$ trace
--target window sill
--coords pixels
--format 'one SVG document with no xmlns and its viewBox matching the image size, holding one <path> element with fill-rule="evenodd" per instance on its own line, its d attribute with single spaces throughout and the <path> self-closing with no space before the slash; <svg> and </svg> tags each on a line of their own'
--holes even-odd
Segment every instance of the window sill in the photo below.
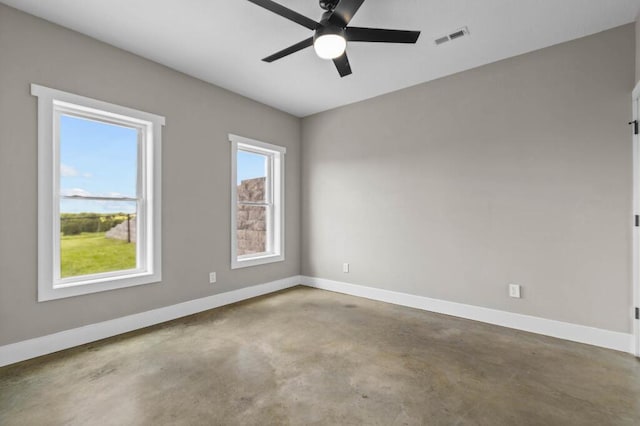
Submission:
<svg viewBox="0 0 640 426">
<path fill-rule="evenodd" d="M 51 285 L 46 288 L 41 287 L 38 293 L 38 302 L 53 300 L 106 291 L 148 284 L 159 283 L 161 280 L 161 273 L 140 273 L 136 274 L 130 274 L 117 277 L 112 277 L 108 279 L 92 280 L 77 282 L 70 284 L 55 286 Z"/>
<path fill-rule="evenodd" d="M 232 261 L 231 269 L 236 269 L 248 267 L 261 265 L 271 263 L 284 261 L 284 255 L 280 254 L 269 254 L 265 255 L 252 257 L 241 259 L 234 258 Z"/>
</svg>

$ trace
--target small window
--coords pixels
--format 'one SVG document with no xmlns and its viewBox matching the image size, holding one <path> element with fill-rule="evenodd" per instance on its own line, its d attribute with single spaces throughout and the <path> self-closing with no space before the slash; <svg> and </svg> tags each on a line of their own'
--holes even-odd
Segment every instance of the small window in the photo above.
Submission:
<svg viewBox="0 0 640 426">
<path fill-rule="evenodd" d="M 32 84 L 32 94 L 38 97 L 39 190 L 39 257 L 38 300 L 43 301 L 161 281 L 160 250 L 160 136 L 163 117 Z"/>
<path fill-rule="evenodd" d="M 283 193 L 284 156 L 286 149 L 282 147 L 237 136 L 229 135 L 232 146 L 232 233 L 231 237 L 232 269 L 263 264 L 284 260 Z"/>
</svg>

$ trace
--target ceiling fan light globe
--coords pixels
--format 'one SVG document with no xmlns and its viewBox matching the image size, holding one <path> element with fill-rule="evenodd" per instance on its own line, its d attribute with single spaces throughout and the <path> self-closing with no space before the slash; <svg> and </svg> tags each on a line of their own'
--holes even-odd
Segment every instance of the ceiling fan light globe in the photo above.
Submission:
<svg viewBox="0 0 640 426">
<path fill-rule="evenodd" d="M 335 34 L 323 34 L 314 39 L 314 49 L 318 57 L 329 60 L 340 57 L 344 52 L 346 48 L 346 40 L 343 36 Z"/>
</svg>

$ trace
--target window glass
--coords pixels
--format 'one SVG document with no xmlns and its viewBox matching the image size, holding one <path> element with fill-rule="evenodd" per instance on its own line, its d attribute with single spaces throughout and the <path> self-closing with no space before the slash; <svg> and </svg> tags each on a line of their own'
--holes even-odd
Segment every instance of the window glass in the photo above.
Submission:
<svg viewBox="0 0 640 426">
<path fill-rule="evenodd" d="M 237 161 L 237 213 L 236 228 L 237 238 L 237 256 L 264 253 L 268 251 L 267 235 L 268 231 L 268 219 L 271 207 L 268 198 L 269 175 L 268 171 L 270 162 L 269 156 L 242 150 L 238 150 Z"/>
<path fill-rule="evenodd" d="M 242 150 L 239 150 L 237 157 L 237 174 L 238 196 L 238 201 L 255 202 L 262 202 L 266 200 L 265 182 L 267 178 L 268 156 Z"/>
<path fill-rule="evenodd" d="M 60 162 L 59 166 L 60 248 L 60 278 L 67 278 L 137 268 L 136 240 L 138 153 L 138 129 L 62 114 L 59 119 Z"/>
<path fill-rule="evenodd" d="M 235 135 L 228 135 L 231 143 L 232 177 L 232 192 L 231 215 L 232 220 L 231 245 L 231 265 L 233 269 L 260 265 L 284 260 L 284 205 L 283 201 L 284 175 L 284 158 L 287 148 Z"/>
<path fill-rule="evenodd" d="M 136 243 L 137 239 L 136 224 L 135 202 L 122 202 L 111 208 L 104 206 L 101 201 L 89 200 L 71 200 L 68 204 L 73 211 L 73 203 L 82 204 L 78 209 L 83 212 L 68 213 L 63 211 L 60 215 L 60 273 L 61 279 L 114 271 L 135 269 L 137 265 Z M 126 214 L 125 211 L 134 211 Z"/>
<path fill-rule="evenodd" d="M 138 157 L 138 129 L 69 115 L 60 114 L 60 185 L 61 193 L 78 187 L 93 195 L 110 196 L 136 197 L 137 193 Z"/>
</svg>

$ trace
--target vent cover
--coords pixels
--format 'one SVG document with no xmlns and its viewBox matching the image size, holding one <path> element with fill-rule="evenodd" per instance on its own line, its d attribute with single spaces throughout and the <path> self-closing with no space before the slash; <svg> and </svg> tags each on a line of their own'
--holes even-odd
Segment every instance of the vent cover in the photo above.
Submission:
<svg viewBox="0 0 640 426">
<path fill-rule="evenodd" d="M 453 40 L 469 35 L 469 32 L 467 27 L 463 27 L 447 35 L 435 39 L 435 43 L 436 45 L 440 45 Z"/>
<path fill-rule="evenodd" d="M 440 38 L 439 38 L 435 40 L 436 45 L 439 45 L 449 41 L 449 36 L 445 36 Z"/>
</svg>

